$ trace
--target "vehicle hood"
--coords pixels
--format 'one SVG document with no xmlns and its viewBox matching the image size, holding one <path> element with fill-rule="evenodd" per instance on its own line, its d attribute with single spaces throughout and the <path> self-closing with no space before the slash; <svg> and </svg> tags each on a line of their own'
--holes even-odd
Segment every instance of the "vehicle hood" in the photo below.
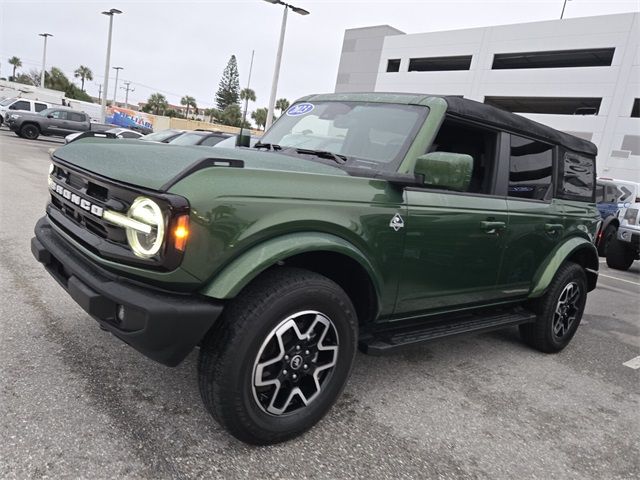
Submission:
<svg viewBox="0 0 640 480">
<path fill-rule="evenodd" d="M 243 162 L 243 168 L 253 170 L 272 170 L 346 176 L 346 172 L 337 167 L 320 163 L 301 157 L 294 157 L 273 152 L 247 149 L 180 146 L 158 143 L 144 142 L 134 139 L 107 140 L 94 138 L 79 139 L 54 151 L 53 157 L 106 178 L 133 185 L 155 190 L 164 191 L 179 178 L 183 178 L 193 171 L 203 168 L 226 168 L 221 166 L 206 167 L 205 159 L 238 160 Z"/>
</svg>

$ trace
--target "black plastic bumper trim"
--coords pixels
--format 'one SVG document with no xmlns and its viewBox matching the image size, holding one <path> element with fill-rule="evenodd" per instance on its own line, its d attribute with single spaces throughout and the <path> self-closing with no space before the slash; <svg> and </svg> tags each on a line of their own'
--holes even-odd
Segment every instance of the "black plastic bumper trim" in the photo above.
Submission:
<svg viewBox="0 0 640 480">
<path fill-rule="evenodd" d="M 44 216 L 36 224 L 34 237 L 31 241 L 31 249 L 34 256 L 78 304 L 105 328 L 146 356 L 160 363 L 170 366 L 176 366 L 189 354 L 215 322 L 222 312 L 224 304 L 193 294 L 171 294 L 131 284 L 124 278 L 107 271 L 92 263 L 68 244 L 50 225 Z M 121 305 L 124 309 L 124 318 L 118 318 L 117 312 Z"/>
</svg>

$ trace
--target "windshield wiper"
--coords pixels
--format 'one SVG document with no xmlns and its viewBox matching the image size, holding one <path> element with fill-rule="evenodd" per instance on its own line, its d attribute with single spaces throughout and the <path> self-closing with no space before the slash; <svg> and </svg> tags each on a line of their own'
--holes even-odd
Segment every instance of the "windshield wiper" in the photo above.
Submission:
<svg viewBox="0 0 640 480">
<path fill-rule="evenodd" d="M 321 158 L 329 159 L 334 160 L 337 164 L 342 164 L 346 163 L 348 159 L 346 156 L 328 151 L 298 148 L 296 150 L 297 153 L 315 155 Z"/>
<path fill-rule="evenodd" d="M 280 145 L 268 143 L 257 142 L 254 146 L 253 148 L 265 148 L 268 150 L 273 150 L 275 151 L 282 150 L 282 148 Z"/>
</svg>

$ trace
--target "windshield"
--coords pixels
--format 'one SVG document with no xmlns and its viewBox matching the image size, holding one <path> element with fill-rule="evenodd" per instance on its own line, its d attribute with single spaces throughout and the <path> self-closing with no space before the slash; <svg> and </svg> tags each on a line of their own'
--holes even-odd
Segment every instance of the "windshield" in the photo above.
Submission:
<svg viewBox="0 0 640 480">
<path fill-rule="evenodd" d="M 0 102 L 0 106 L 7 106 L 12 104 L 12 103 L 17 100 L 14 98 L 8 98 L 1 101 Z"/>
<path fill-rule="evenodd" d="M 354 102 L 332 102 L 296 103 L 278 120 L 260 141 L 261 143 L 311 150 L 325 151 L 346 156 L 352 166 L 367 167 L 390 168 L 392 164 L 397 164 L 404 156 L 429 110 L 425 107 L 412 105 Z"/>
<path fill-rule="evenodd" d="M 186 133 L 181 135 L 173 140 L 172 139 L 169 143 L 173 145 L 181 145 L 185 146 L 190 145 L 196 145 L 203 140 L 203 134 L 191 133 Z"/>
<path fill-rule="evenodd" d="M 175 130 L 165 130 L 159 132 L 148 134 L 141 138 L 141 140 L 146 140 L 150 141 L 161 142 L 180 133 Z"/>
</svg>

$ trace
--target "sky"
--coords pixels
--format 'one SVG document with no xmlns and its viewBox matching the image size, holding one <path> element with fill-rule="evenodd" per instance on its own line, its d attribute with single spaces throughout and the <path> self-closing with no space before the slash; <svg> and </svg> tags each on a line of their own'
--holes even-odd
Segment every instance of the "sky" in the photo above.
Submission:
<svg viewBox="0 0 640 480">
<path fill-rule="evenodd" d="M 80 0 L 64 1 L 0 0 L 0 77 L 11 75 L 11 67 L 6 61 L 12 56 L 18 56 L 23 62 L 22 72 L 41 68 L 43 40 L 39 33 L 51 33 L 47 48 L 47 69 L 57 65 L 69 78 L 80 64 L 93 70 L 94 80 L 84 85 L 88 93 L 97 97 L 99 84 L 103 83 L 109 18 L 99 13 L 114 7 L 124 12 L 114 18 L 111 66 L 122 66 L 119 76 L 119 88 L 126 79 L 135 90 L 128 95 L 130 103 L 144 101 L 154 92 L 163 93 L 171 104 L 178 104 L 183 95 L 195 96 L 198 107 L 211 108 L 222 73 L 231 55 L 235 55 L 238 61 L 241 87 L 246 87 L 252 50 L 255 55 L 250 87 L 256 91 L 257 100 L 250 108 L 266 107 L 268 103 L 282 18 L 283 7 L 260 0 L 197 0 L 188 1 L 146 0 Z M 407 33 L 425 32 L 558 19 L 565 0 L 441 0 L 387 1 L 377 0 L 290 0 L 294 5 L 310 11 L 310 15 L 302 16 L 289 11 L 277 98 L 295 99 L 311 93 L 333 92 L 345 29 L 387 24 Z M 568 18 L 638 11 L 640 0 L 568 0 L 564 17 Z M 113 99 L 115 70 L 110 71 L 108 99 Z M 118 88 L 117 101 L 124 101 L 124 89 Z"/>
</svg>

